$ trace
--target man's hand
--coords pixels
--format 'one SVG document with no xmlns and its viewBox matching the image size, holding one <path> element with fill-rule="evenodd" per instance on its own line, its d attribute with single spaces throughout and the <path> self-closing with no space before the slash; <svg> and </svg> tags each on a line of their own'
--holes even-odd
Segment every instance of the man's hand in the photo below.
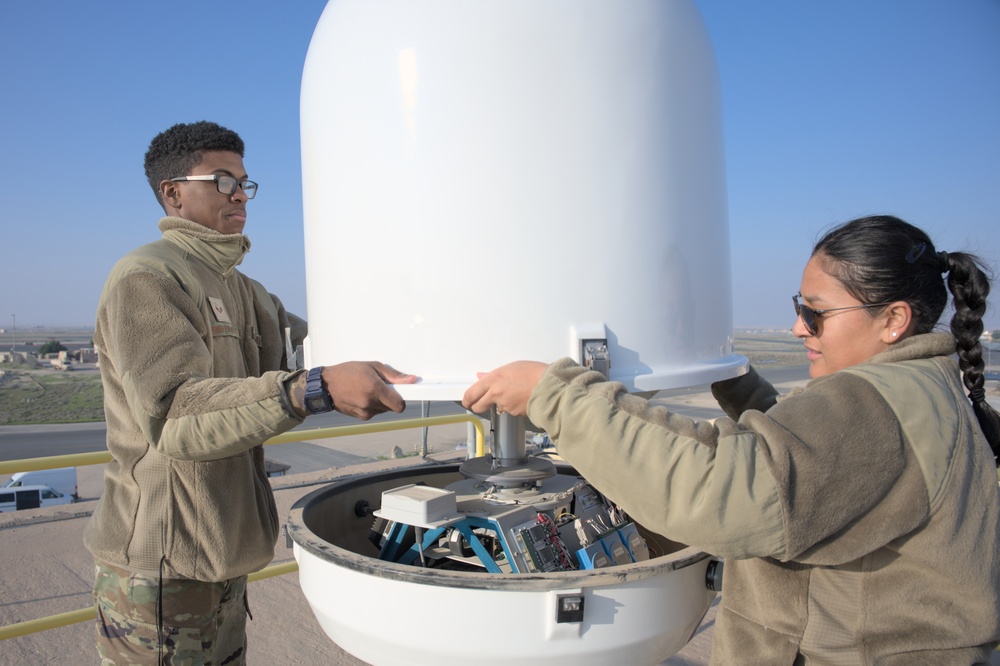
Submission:
<svg viewBox="0 0 1000 666">
<path fill-rule="evenodd" d="M 380 362 L 367 362 L 351 361 L 332 366 L 326 366 L 322 374 L 323 382 L 331 396 L 336 410 L 347 415 L 366 421 L 376 415 L 390 410 L 397 413 L 402 412 L 405 407 L 405 402 L 398 392 L 391 389 L 387 384 L 411 384 L 417 381 L 416 375 L 400 373 L 391 367 Z"/>
<path fill-rule="evenodd" d="M 465 392 L 462 403 L 465 408 L 475 413 L 483 414 L 495 405 L 499 413 L 508 413 L 514 416 L 525 416 L 528 399 L 548 366 L 544 363 L 528 361 L 518 361 L 500 367 L 488 373 L 477 373 L 479 380 Z"/>
</svg>

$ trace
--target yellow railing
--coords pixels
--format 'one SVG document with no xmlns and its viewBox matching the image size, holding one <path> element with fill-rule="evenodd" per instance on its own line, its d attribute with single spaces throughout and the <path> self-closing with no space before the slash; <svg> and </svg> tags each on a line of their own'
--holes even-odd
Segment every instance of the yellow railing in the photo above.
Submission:
<svg viewBox="0 0 1000 666">
<path fill-rule="evenodd" d="M 317 439 L 367 434 L 466 422 L 472 423 L 476 428 L 476 457 L 484 456 L 484 429 L 480 418 L 471 414 L 453 414 L 440 416 L 398 420 L 305 430 L 292 430 L 264 441 L 264 445 L 270 445 L 303 441 L 309 439 Z M 107 463 L 113 459 L 109 451 L 100 451 L 90 453 L 74 454 L 8 461 L 0 461 L 0 474 L 13 474 L 18 472 Z"/>
<path fill-rule="evenodd" d="M 468 422 L 476 428 L 476 456 L 482 456 L 485 452 L 485 433 L 481 419 L 473 414 L 454 414 L 441 416 L 398 420 L 307 430 L 289 431 L 265 441 L 264 445 L 270 445 L 325 438 L 366 434 Z M 0 462 L 0 474 L 9 474 L 25 471 L 108 463 L 112 458 L 108 451 L 76 454 Z M 0 641 L 95 619 L 95 610 L 91 607 L 0 627 Z M 274 565 L 249 575 L 249 581 L 255 581 L 298 571 L 297 562 L 291 561 Z"/>
</svg>

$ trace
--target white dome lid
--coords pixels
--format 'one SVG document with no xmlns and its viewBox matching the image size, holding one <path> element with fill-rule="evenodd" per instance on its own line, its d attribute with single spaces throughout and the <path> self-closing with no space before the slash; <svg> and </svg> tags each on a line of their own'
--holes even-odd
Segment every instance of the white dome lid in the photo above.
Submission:
<svg viewBox="0 0 1000 666">
<path fill-rule="evenodd" d="M 719 90 L 715 61 L 701 17 L 691 0 L 334 0 L 325 8 L 310 45 L 302 81 L 301 118 L 309 335 L 305 351 L 308 365 L 378 359 L 423 378 L 418 385 L 397 387 L 408 400 L 458 400 L 480 372 L 520 358 L 549 361 L 568 355 L 580 359 L 580 340 L 606 338 L 612 377 L 637 392 L 701 384 L 741 374 L 747 360 L 733 354 L 729 246 Z"/>
</svg>

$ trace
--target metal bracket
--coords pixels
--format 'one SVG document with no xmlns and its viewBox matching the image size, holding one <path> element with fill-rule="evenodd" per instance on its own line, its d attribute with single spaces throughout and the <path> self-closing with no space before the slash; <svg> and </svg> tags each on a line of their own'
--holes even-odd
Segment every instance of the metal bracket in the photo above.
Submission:
<svg viewBox="0 0 1000 666">
<path fill-rule="evenodd" d="M 587 595 L 582 587 L 577 589 L 550 590 L 547 595 L 550 614 L 546 619 L 545 634 L 547 640 L 579 640 L 585 630 L 591 623 L 585 621 L 585 604 Z"/>
<path fill-rule="evenodd" d="M 583 621 L 584 615 L 584 606 L 585 598 L 581 591 L 580 593 L 566 594 L 557 594 L 556 623 L 578 623 Z"/>
<path fill-rule="evenodd" d="M 603 374 L 606 378 L 610 378 L 610 371 L 611 365 L 610 356 L 606 339 L 587 339 L 581 341 L 581 354 L 582 364 L 589 369 L 598 371 Z"/>
</svg>

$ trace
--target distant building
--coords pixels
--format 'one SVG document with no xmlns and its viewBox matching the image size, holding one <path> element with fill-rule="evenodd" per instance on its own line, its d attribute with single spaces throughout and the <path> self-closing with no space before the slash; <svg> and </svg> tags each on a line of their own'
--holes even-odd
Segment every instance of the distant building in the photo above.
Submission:
<svg viewBox="0 0 1000 666">
<path fill-rule="evenodd" d="M 39 366 L 40 365 L 37 358 L 31 353 L 18 351 L 10 352 L 0 352 L 0 363 L 12 363 L 24 364 L 33 367 Z"/>
<path fill-rule="evenodd" d="M 56 357 L 51 359 L 51 366 L 53 369 L 64 370 L 73 370 L 73 362 L 69 352 L 65 351 L 61 351 L 57 353 Z"/>
<path fill-rule="evenodd" d="M 81 348 L 76 353 L 76 359 L 81 363 L 97 363 L 98 359 L 98 354 L 96 349 L 90 348 Z"/>
</svg>

